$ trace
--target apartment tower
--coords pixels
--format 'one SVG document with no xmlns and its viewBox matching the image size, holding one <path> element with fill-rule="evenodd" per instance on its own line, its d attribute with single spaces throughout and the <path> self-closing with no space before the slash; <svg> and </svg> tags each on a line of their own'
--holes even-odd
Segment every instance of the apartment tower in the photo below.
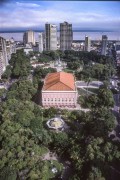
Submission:
<svg viewBox="0 0 120 180">
<path fill-rule="evenodd" d="M 39 33 L 39 45 L 38 43 L 39 48 L 39 52 L 42 53 L 43 51 L 43 34 L 41 33 Z"/>
<path fill-rule="evenodd" d="M 117 42 L 116 42 L 115 46 L 115 50 L 118 51 L 120 51 L 120 41 L 119 41 Z"/>
<path fill-rule="evenodd" d="M 90 37 L 86 36 L 85 37 L 85 51 L 86 51 L 90 52 L 91 44 L 91 42 Z"/>
<path fill-rule="evenodd" d="M 72 41 L 73 41 L 73 37 L 72 24 L 67 23 L 69 22 L 63 22 L 65 23 L 60 23 L 60 50 L 64 51 L 65 50 L 70 50 L 71 49 Z"/>
<path fill-rule="evenodd" d="M 6 40 L 4 38 L 0 37 L 0 78 L 1 80 L 1 76 L 5 70 L 7 65 L 8 65 L 7 51 L 6 46 Z"/>
<path fill-rule="evenodd" d="M 45 48 L 47 51 L 51 50 L 55 51 L 53 50 L 57 50 L 57 26 L 55 25 L 50 24 L 46 23 L 45 26 Z"/>
<path fill-rule="evenodd" d="M 23 41 L 25 45 L 28 44 L 36 45 L 35 44 L 35 36 L 33 31 L 29 30 L 30 31 L 26 31 L 23 36 Z"/>
<path fill-rule="evenodd" d="M 107 42 L 108 38 L 106 35 L 102 35 L 102 44 L 101 51 L 101 55 L 106 55 L 107 46 Z"/>
</svg>

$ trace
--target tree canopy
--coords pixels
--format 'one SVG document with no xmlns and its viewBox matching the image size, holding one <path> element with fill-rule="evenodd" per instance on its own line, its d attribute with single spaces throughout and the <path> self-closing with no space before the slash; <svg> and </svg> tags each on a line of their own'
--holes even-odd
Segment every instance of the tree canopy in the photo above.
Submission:
<svg viewBox="0 0 120 180">
<path fill-rule="evenodd" d="M 4 78 L 6 79 L 11 78 L 9 77 L 16 78 L 22 78 L 27 77 L 30 73 L 31 68 L 30 61 L 30 60 L 24 52 L 23 50 L 17 50 L 16 54 L 12 54 L 11 58 L 9 62 L 9 64 L 6 68 L 6 70 L 2 76 L 3 80 Z"/>
</svg>

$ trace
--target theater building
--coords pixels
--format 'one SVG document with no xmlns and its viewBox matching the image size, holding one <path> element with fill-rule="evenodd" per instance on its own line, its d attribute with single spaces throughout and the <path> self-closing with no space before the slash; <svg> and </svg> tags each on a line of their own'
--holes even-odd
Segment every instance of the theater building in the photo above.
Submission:
<svg viewBox="0 0 120 180">
<path fill-rule="evenodd" d="M 75 83 L 75 78 L 73 74 L 64 72 L 56 72 L 54 73 L 50 73 L 46 76 L 42 90 L 42 103 L 43 107 L 49 107 L 62 108 L 67 107 L 71 108 L 75 108 L 77 103 L 77 89 Z"/>
</svg>

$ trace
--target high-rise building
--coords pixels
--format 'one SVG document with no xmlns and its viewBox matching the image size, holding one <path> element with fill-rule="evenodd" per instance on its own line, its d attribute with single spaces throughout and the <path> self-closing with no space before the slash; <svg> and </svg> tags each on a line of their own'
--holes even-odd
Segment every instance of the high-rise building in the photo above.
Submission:
<svg viewBox="0 0 120 180">
<path fill-rule="evenodd" d="M 49 23 L 45 24 L 45 49 L 49 51 L 50 50 L 54 50 L 52 51 L 57 50 L 57 26 L 56 25 L 48 24 Z"/>
<path fill-rule="evenodd" d="M 43 34 L 41 33 L 39 33 L 39 41 L 38 45 L 39 49 L 39 52 L 43 52 Z"/>
<path fill-rule="evenodd" d="M 8 65 L 7 51 L 6 48 L 6 40 L 4 38 L 0 37 L 0 78 L 1 80 L 1 76 L 5 70 L 7 65 Z"/>
<path fill-rule="evenodd" d="M 65 23 L 60 23 L 60 50 L 64 51 L 65 50 L 70 50 L 71 49 L 72 41 L 73 41 L 73 37 L 72 24 L 67 23 L 69 22 L 63 22 Z"/>
<path fill-rule="evenodd" d="M 107 43 L 108 37 L 106 35 L 102 35 L 102 44 L 101 51 L 101 55 L 106 55 L 107 51 L 106 53 L 107 47 Z"/>
<path fill-rule="evenodd" d="M 30 31 L 26 31 L 23 36 L 23 41 L 25 45 L 28 44 L 36 45 L 35 44 L 35 36 L 33 31 L 29 30 Z"/>
<path fill-rule="evenodd" d="M 8 40 L 10 39 L 6 39 L 6 47 L 7 57 L 8 63 L 11 58 L 12 53 L 16 53 L 16 45 L 13 39 Z"/>
<path fill-rule="evenodd" d="M 116 42 L 115 46 L 115 50 L 118 51 L 120 51 L 120 41 L 119 41 L 117 42 Z"/>
<path fill-rule="evenodd" d="M 85 37 L 85 51 L 86 51 L 90 52 L 91 44 L 91 42 L 90 37 L 86 36 Z"/>
<path fill-rule="evenodd" d="M 11 38 L 10 41 L 12 48 L 11 52 L 12 50 L 12 53 L 16 53 L 16 44 L 14 38 Z"/>
<path fill-rule="evenodd" d="M 10 40 L 6 40 L 6 46 L 7 56 L 8 62 L 11 58 L 11 54 L 13 53 L 12 50 L 12 44 Z"/>
</svg>

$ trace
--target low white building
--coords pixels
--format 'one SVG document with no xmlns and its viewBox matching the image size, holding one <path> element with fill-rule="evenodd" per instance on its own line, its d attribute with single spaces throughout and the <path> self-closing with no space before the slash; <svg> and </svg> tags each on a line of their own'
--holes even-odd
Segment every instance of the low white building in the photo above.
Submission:
<svg viewBox="0 0 120 180">
<path fill-rule="evenodd" d="M 43 67 L 45 65 L 42 63 L 36 62 L 32 62 L 31 65 L 34 69 L 35 68 L 39 66 Z"/>
<path fill-rule="evenodd" d="M 31 48 L 26 48 L 28 47 L 24 48 L 24 52 L 26 53 L 27 56 L 30 52 L 33 52 L 33 49 Z"/>
</svg>

